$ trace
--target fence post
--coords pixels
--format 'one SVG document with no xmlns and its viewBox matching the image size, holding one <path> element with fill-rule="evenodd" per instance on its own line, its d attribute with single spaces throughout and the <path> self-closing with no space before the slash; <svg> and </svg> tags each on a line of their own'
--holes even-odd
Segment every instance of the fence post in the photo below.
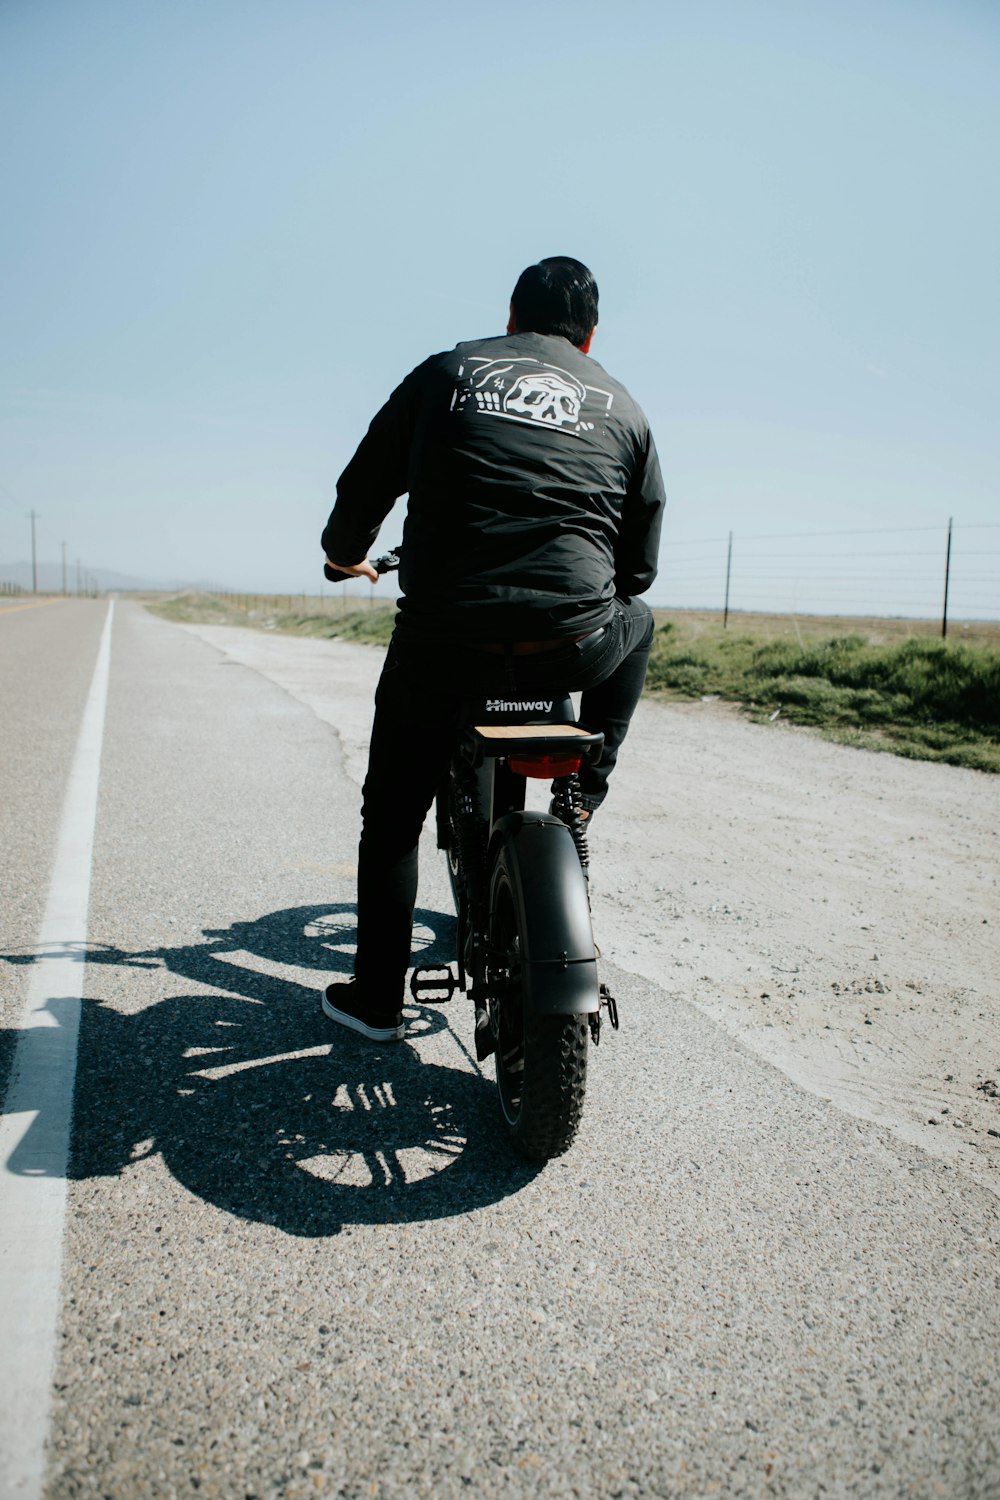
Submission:
<svg viewBox="0 0 1000 1500">
<path fill-rule="evenodd" d="M 727 563 L 726 576 L 724 617 L 723 626 L 727 628 L 729 608 L 730 590 L 731 566 L 733 534 L 730 530 L 728 540 Z"/>
<path fill-rule="evenodd" d="M 943 640 L 947 638 L 947 632 L 948 595 L 949 589 L 951 544 L 952 540 L 952 530 L 953 518 L 949 518 L 947 536 L 944 594 L 941 635 Z"/>
</svg>

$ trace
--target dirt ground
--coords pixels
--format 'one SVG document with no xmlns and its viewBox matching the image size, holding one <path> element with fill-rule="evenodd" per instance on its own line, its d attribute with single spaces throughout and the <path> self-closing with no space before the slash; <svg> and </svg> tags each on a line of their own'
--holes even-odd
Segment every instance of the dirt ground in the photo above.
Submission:
<svg viewBox="0 0 1000 1500">
<path fill-rule="evenodd" d="M 697 1006 L 807 1089 L 1000 1187 L 1000 780 L 981 773 L 830 745 L 811 731 L 747 722 L 725 704 L 641 704 L 611 795 L 595 824 L 593 889 L 597 938 L 621 962 Z"/>
<path fill-rule="evenodd" d="M 807 1089 L 1000 1189 L 1000 778 L 946 765 L 915 762 L 827 743 L 810 730 L 748 722 L 723 702 L 642 703 L 592 835 L 592 888 L 595 934 L 603 952 L 625 969 L 647 977 L 678 1002 L 691 1002 Z M 380 651 L 333 641 L 302 640 L 222 627 L 189 626 L 202 637 L 283 686 L 338 730 L 350 777 L 360 786 Z M 624 1026 L 628 1024 L 628 995 L 619 995 Z"/>
</svg>

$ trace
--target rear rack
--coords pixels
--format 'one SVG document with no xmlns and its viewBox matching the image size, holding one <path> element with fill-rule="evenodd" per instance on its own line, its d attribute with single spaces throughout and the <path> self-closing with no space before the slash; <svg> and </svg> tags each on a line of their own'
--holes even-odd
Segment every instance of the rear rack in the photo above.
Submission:
<svg viewBox="0 0 1000 1500">
<path fill-rule="evenodd" d="M 598 759 L 604 740 L 603 733 L 591 733 L 578 724 L 530 724 L 526 725 L 468 725 L 462 734 L 461 753 L 473 766 L 480 766 L 484 760 L 508 758 L 513 755 L 556 756 L 577 755 L 592 761 Z"/>
</svg>

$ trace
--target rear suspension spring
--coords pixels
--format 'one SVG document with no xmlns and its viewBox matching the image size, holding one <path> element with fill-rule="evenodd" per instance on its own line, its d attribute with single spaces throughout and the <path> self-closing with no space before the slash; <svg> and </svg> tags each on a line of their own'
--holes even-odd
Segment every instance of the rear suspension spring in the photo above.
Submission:
<svg viewBox="0 0 1000 1500">
<path fill-rule="evenodd" d="M 574 841 L 583 870 L 587 872 L 589 865 L 589 848 L 585 822 L 581 815 L 582 811 L 581 791 L 578 773 L 574 773 L 553 782 L 553 812 L 569 829 Z"/>
</svg>

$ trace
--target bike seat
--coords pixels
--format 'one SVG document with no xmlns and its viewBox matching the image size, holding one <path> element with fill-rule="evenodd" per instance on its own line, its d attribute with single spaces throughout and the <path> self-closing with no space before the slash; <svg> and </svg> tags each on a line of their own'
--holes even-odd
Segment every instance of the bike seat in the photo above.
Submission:
<svg viewBox="0 0 1000 1500">
<path fill-rule="evenodd" d="M 467 726 L 462 735 L 461 753 L 474 767 L 489 759 L 513 758 L 523 762 L 527 757 L 539 761 L 563 761 L 569 758 L 594 760 L 599 756 L 604 740 L 603 733 L 591 733 L 578 724 L 496 724 Z M 552 774 L 564 774 L 554 770 Z"/>
</svg>

